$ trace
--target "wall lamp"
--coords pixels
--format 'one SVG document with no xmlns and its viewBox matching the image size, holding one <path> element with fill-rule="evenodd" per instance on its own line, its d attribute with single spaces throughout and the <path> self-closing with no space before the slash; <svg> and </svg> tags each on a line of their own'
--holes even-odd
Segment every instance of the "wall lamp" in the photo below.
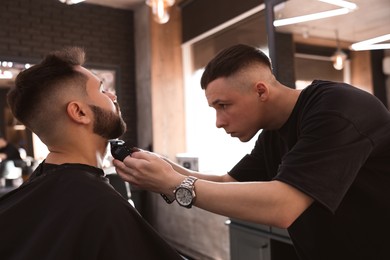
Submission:
<svg viewBox="0 0 390 260">
<path fill-rule="evenodd" d="M 158 23 L 160 24 L 164 24 L 168 22 L 170 17 L 169 12 L 169 8 L 174 5 L 175 1 L 176 0 L 146 0 L 146 4 L 151 7 L 152 12 L 154 20 Z"/>
</svg>

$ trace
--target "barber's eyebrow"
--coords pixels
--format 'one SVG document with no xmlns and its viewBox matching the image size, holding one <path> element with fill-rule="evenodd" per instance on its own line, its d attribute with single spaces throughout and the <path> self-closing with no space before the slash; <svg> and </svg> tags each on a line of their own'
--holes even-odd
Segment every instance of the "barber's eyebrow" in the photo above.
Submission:
<svg viewBox="0 0 390 260">
<path fill-rule="evenodd" d="M 221 99 L 217 99 L 213 101 L 210 105 L 211 107 L 214 106 L 222 101 Z"/>
</svg>

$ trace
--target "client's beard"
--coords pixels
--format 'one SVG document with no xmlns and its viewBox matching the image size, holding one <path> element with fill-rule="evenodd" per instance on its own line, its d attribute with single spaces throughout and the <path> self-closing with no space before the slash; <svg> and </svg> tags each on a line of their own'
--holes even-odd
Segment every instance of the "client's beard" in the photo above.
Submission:
<svg viewBox="0 0 390 260">
<path fill-rule="evenodd" d="M 107 110 L 101 108 L 97 106 L 89 105 L 94 114 L 94 122 L 93 129 L 94 133 L 106 139 L 114 139 L 119 137 L 126 132 L 126 124 L 121 116 L 119 111 L 119 107 L 117 103 L 113 103 L 115 104 L 117 113 Z"/>
</svg>

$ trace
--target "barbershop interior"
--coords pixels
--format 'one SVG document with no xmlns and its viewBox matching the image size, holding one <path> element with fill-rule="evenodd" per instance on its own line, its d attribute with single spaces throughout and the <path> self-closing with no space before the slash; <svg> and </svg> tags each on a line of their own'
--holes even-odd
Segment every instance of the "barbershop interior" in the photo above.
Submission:
<svg viewBox="0 0 390 260">
<path fill-rule="evenodd" d="M 95 73 L 117 97 L 128 131 L 120 138 L 136 147 L 155 152 L 189 169 L 212 174 L 225 174 L 246 154 L 250 152 L 257 138 L 245 143 L 231 137 L 215 126 L 215 112 L 209 107 L 199 80 L 207 63 L 222 49 L 240 43 L 258 47 L 272 59 L 274 76 L 282 83 L 293 88 L 302 89 L 316 79 L 349 83 L 376 96 L 386 107 L 390 109 L 390 0 L 351 0 L 347 1 L 313 0 L 97 0 L 1 0 L 0 7 L 0 137 L 18 150 L 21 159 L 0 159 L 0 197 L 9 192 L 27 180 L 38 164 L 45 159 L 48 149 L 39 138 L 13 116 L 7 104 L 7 92 L 13 86 L 18 73 L 39 62 L 46 53 L 67 46 L 80 46 L 86 51 L 86 67 Z M 184 209 L 175 203 L 167 204 L 160 195 L 134 187 L 118 178 L 109 151 L 102 166 L 115 189 L 131 203 L 148 223 L 171 245 L 188 259 L 245 260 L 273 260 L 298 259 L 290 238 L 286 230 L 226 217 L 195 207 Z"/>
</svg>

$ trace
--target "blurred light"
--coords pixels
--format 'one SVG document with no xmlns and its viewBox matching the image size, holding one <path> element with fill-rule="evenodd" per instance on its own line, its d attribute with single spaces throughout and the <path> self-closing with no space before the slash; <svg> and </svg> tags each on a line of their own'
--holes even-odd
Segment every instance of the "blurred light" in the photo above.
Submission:
<svg viewBox="0 0 390 260">
<path fill-rule="evenodd" d="M 357 9 L 357 5 L 354 3 L 346 1 L 340 0 L 319 0 L 319 1 L 335 5 L 352 10 L 353 10 Z"/>
<path fill-rule="evenodd" d="M 299 16 L 296 17 L 283 19 L 275 20 L 273 24 L 276 27 L 294 24 L 299 23 L 316 20 L 335 16 L 342 15 L 346 14 L 351 12 L 351 10 L 346 8 L 342 8 L 334 10 L 321 12 L 320 12 L 307 15 Z"/>
<path fill-rule="evenodd" d="M 275 27 L 283 26 L 293 24 L 310 21 L 341 15 L 347 14 L 351 12 L 352 12 L 358 8 L 356 4 L 354 3 L 342 0 L 317 0 L 323 2 L 341 7 L 343 8 L 341 8 L 333 10 L 321 12 L 289 18 L 282 19 L 276 20 L 273 23 Z"/>
<path fill-rule="evenodd" d="M 170 18 L 169 12 L 169 8 L 174 5 L 175 1 L 176 0 L 146 0 L 146 4 L 151 7 L 152 12 L 154 20 L 158 23 L 160 24 L 164 24 L 168 22 Z"/>
<path fill-rule="evenodd" d="M 0 79 L 12 79 L 13 77 L 13 75 L 11 71 L 6 70 L 2 71 L 4 70 L 0 70 Z"/>
<path fill-rule="evenodd" d="M 71 5 L 80 3 L 86 0 L 59 0 L 59 1 L 68 5 Z"/>
<path fill-rule="evenodd" d="M 390 40 L 390 34 L 386 34 L 388 35 L 384 35 L 359 42 L 355 43 L 350 46 L 351 49 L 356 51 L 367 50 L 387 49 L 390 49 L 390 43 L 376 44 L 378 43 L 388 41 Z"/>
<path fill-rule="evenodd" d="M 345 62 L 347 58 L 347 55 L 341 50 L 340 43 L 338 35 L 338 30 L 335 31 L 336 35 L 336 44 L 337 48 L 335 53 L 334 54 L 331 58 L 333 62 L 333 67 L 337 70 L 341 70 L 344 68 Z"/>
<path fill-rule="evenodd" d="M 333 65 L 333 67 L 337 70 L 342 70 L 344 68 L 346 59 L 347 59 L 347 56 L 342 50 L 338 49 L 332 57 Z"/>
</svg>

